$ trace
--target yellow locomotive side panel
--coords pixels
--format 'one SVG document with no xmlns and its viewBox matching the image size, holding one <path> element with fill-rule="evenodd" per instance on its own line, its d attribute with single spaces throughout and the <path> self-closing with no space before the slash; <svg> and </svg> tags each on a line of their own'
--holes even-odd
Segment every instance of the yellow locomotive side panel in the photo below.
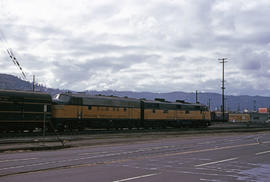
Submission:
<svg viewBox="0 0 270 182">
<path fill-rule="evenodd" d="M 204 111 L 205 119 L 205 120 L 209 120 L 210 122 L 211 118 L 211 112 L 209 111 Z"/>
<path fill-rule="evenodd" d="M 141 112 L 140 108 L 129 108 L 129 115 L 131 119 L 134 119 L 139 120 L 141 116 Z"/>
<path fill-rule="evenodd" d="M 208 111 L 188 111 L 188 112 L 181 110 L 169 110 L 164 112 L 164 110 L 158 110 L 146 109 L 144 112 L 144 117 L 145 119 L 154 120 L 193 120 L 210 120 L 210 112 Z"/>
<path fill-rule="evenodd" d="M 211 116 L 209 111 L 188 111 L 178 110 L 176 115 L 176 119 L 179 120 L 210 120 L 210 118 Z"/>
<path fill-rule="evenodd" d="M 198 115 L 197 111 L 185 111 L 179 110 L 181 111 L 177 111 L 177 115 L 176 119 L 179 120 L 196 120 L 200 118 L 200 115 Z"/>
<path fill-rule="evenodd" d="M 192 120 L 202 120 L 204 115 L 201 111 L 191 111 L 189 115 L 189 119 Z"/>
<path fill-rule="evenodd" d="M 176 120 L 185 120 L 186 119 L 186 115 L 185 111 L 181 110 L 177 110 L 176 113 Z"/>
<path fill-rule="evenodd" d="M 52 117 L 55 118 L 77 118 L 78 116 L 78 111 L 80 106 L 72 105 L 52 105 Z"/>
<path fill-rule="evenodd" d="M 164 113 L 164 110 L 160 110 L 156 109 L 157 110 L 149 109 L 145 109 L 144 112 L 144 119 L 149 120 L 162 120 L 167 119 L 174 118 L 175 114 L 175 112 L 171 111 L 166 111 L 168 112 Z"/>
<path fill-rule="evenodd" d="M 109 119 L 107 118 L 114 119 L 139 119 L 140 117 L 140 109 L 138 108 L 130 108 L 110 107 L 92 106 L 83 106 L 82 109 L 82 118 L 85 119 L 97 118 L 100 119 Z"/>
<path fill-rule="evenodd" d="M 176 118 L 176 114 L 175 110 L 157 110 L 149 109 L 145 109 L 144 112 L 144 119 L 149 120 L 174 120 Z"/>
<path fill-rule="evenodd" d="M 116 107 L 118 108 L 112 107 L 91 106 L 66 105 L 54 105 L 53 108 L 52 116 L 55 118 L 59 118 L 80 119 L 95 119 L 93 118 L 102 119 L 109 119 L 107 118 L 114 119 L 140 119 L 140 109 L 138 108 L 124 108 Z"/>
</svg>

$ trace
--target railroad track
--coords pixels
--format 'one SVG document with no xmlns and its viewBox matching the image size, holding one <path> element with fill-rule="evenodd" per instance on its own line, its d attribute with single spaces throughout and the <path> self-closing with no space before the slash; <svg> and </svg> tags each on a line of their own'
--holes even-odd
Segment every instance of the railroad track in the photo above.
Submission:
<svg viewBox="0 0 270 182">
<path fill-rule="evenodd" d="M 130 134 L 141 134 L 139 133 L 148 134 L 158 134 L 156 135 L 165 134 L 186 134 L 193 133 L 191 134 L 202 133 L 211 133 L 226 132 L 230 132 L 261 131 L 270 130 L 270 124 L 260 124 L 234 123 L 214 123 L 213 125 L 207 128 L 166 128 L 160 129 L 162 128 L 154 129 L 134 129 L 130 130 L 125 128 L 116 130 L 116 129 L 107 130 L 105 129 L 90 129 L 82 131 L 75 131 L 77 130 L 72 131 L 56 132 L 57 133 L 51 132 L 46 132 L 44 137 L 42 132 L 32 132 L 12 133 L 14 132 L 8 133 L 0 133 L 0 144 L 4 142 L 4 141 L 8 141 L 12 142 L 12 139 L 18 138 L 17 142 L 23 141 L 24 138 L 37 138 L 46 137 L 48 138 L 58 136 L 67 136 L 72 138 L 72 136 L 93 135 L 102 135 L 107 136 L 105 135 Z"/>
</svg>

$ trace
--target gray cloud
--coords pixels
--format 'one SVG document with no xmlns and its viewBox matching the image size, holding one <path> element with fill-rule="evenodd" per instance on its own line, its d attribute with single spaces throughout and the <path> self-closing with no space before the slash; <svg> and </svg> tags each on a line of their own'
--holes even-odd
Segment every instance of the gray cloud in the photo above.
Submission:
<svg viewBox="0 0 270 182">
<path fill-rule="evenodd" d="M 30 75 L 35 75 L 48 86 L 79 90 L 92 89 L 102 90 L 106 89 L 161 92 L 201 90 L 215 92 L 220 92 L 221 66 L 217 58 L 225 57 L 229 58 L 226 64 L 226 92 L 233 94 L 269 95 L 270 87 L 266 83 L 270 76 L 270 42 L 269 29 L 270 3 L 262 0 L 254 1 L 248 0 L 244 2 L 239 0 L 231 0 L 225 1 L 213 0 L 199 1 L 195 0 L 181 1 L 158 1 L 126 0 L 122 1 L 108 0 L 100 2 L 91 2 L 80 0 L 76 3 L 69 1 L 42 1 L 37 0 L 33 1 L 18 1 L 14 2 L 7 1 L 1 6 L 3 10 L 0 14 L 0 26 L 8 42 L 8 46 L 12 47 L 25 71 Z M 2 51 L 0 55 L 0 65 L 7 73 L 20 74 L 6 59 L 5 53 Z"/>
<path fill-rule="evenodd" d="M 259 62 L 255 60 L 251 61 L 247 61 L 243 66 L 243 69 L 250 70 L 260 70 L 261 66 L 260 62 Z"/>
</svg>

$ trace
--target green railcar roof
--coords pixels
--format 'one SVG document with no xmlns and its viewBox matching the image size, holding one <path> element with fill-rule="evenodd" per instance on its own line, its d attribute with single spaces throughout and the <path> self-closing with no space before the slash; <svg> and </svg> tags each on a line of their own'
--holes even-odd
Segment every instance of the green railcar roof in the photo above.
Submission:
<svg viewBox="0 0 270 182">
<path fill-rule="evenodd" d="M 72 101 L 72 98 L 81 98 L 82 100 L 82 105 L 103 106 L 122 107 L 127 107 L 140 108 L 140 100 L 132 98 L 106 96 L 94 96 L 90 95 L 74 94 L 62 94 L 68 96 L 71 98 Z"/>
<path fill-rule="evenodd" d="M 99 96 L 101 95 L 96 96 L 90 95 L 81 94 L 65 93 L 61 94 L 61 95 L 70 97 L 69 101 L 63 102 L 65 104 L 73 104 L 72 102 L 73 98 L 80 98 L 81 100 L 80 104 L 81 103 L 82 105 L 101 106 L 123 107 L 131 107 L 140 108 L 140 103 L 143 102 L 145 110 L 146 109 L 153 109 L 172 110 L 203 110 L 207 107 L 205 105 L 199 104 L 184 103 L 178 102 L 172 102 L 156 100 L 155 101 L 151 100 L 142 100 L 134 98 L 121 97 L 113 96 Z M 59 101 L 61 102 L 61 98 Z"/>
<path fill-rule="evenodd" d="M 0 98 L 4 99 L 5 98 L 11 100 L 23 101 L 34 102 L 38 102 L 51 103 L 51 99 L 52 100 L 50 95 L 46 93 L 38 92 L 25 91 L 9 90 L 4 90 L 0 89 Z"/>
</svg>

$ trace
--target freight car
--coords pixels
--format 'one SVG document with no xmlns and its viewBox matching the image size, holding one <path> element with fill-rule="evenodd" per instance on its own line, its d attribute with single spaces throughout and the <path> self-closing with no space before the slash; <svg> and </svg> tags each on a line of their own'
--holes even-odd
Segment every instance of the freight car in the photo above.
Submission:
<svg viewBox="0 0 270 182">
<path fill-rule="evenodd" d="M 125 98 L 102 96 L 91 96 L 76 94 L 58 94 L 53 100 L 52 113 L 53 121 L 56 128 L 67 129 L 100 128 L 136 128 L 179 127 L 205 127 L 210 125 L 211 117 L 207 107 L 200 104 L 193 104 L 178 102 L 169 102 L 158 100 L 153 101 Z"/>
<path fill-rule="evenodd" d="M 224 112 L 224 119 L 223 117 L 223 113 L 220 111 L 212 111 L 211 114 L 211 121 L 216 122 L 228 122 L 229 120 L 229 114 L 228 112 Z"/>
<path fill-rule="evenodd" d="M 250 122 L 251 118 L 250 114 L 248 113 L 229 113 L 229 121 L 232 122 Z"/>
<path fill-rule="evenodd" d="M 18 131 L 27 130 L 31 131 L 37 128 L 42 128 L 45 120 L 47 124 L 51 119 L 51 108 L 52 100 L 49 94 L 33 92 L 19 91 L 4 90 L 0 90 L 0 132 L 7 131 L 12 131 L 16 132 Z M 44 108 L 45 110 L 47 112 L 44 112 Z"/>
</svg>

